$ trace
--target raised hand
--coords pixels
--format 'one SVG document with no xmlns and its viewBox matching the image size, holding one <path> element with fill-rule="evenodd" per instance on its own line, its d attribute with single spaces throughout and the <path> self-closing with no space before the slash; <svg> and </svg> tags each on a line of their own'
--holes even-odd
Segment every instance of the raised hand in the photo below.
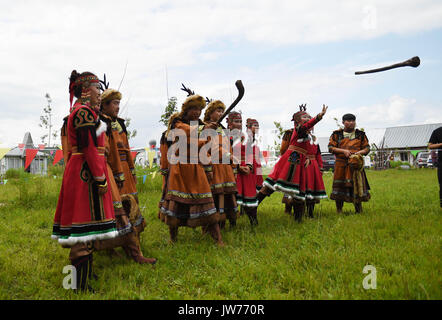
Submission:
<svg viewBox="0 0 442 320">
<path fill-rule="evenodd" d="M 327 107 L 324 103 L 323 106 L 321 113 L 320 111 L 321 118 L 322 117 L 325 115 L 325 114 L 328 108 L 328 105 Z"/>
</svg>

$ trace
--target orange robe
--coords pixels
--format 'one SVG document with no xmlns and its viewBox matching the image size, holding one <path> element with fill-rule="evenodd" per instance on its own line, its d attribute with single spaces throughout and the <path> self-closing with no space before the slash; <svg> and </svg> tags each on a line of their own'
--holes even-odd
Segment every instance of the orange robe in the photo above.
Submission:
<svg viewBox="0 0 442 320">
<path fill-rule="evenodd" d="M 169 172 L 164 192 L 164 197 L 159 204 L 160 210 L 158 216 L 161 220 L 170 226 L 186 226 L 193 227 L 210 225 L 219 221 L 219 214 L 216 210 L 211 191 L 211 188 L 204 169 L 198 162 L 198 157 L 194 158 L 190 151 L 191 136 L 198 136 L 198 127 L 192 127 L 181 119 L 177 118 L 171 129 L 179 129 L 187 135 L 180 139 L 186 139 L 187 155 L 186 163 L 181 163 L 179 158 L 176 163 L 169 163 Z M 205 140 L 197 140 L 198 151 L 207 141 Z M 174 154 L 179 157 L 179 148 Z"/>
<path fill-rule="evenodd" d="M 223 163 L 223 157 L 228 157 L 233 151 L 231 146 L 229 137 L 225 133 L 222 126 L 219 126 L 216 131 L 218 135 L 217 135 L 216 139 L 207 138 L 213 146 L 213 150 L 215 151 L 218 158 L 214 164 L 212 160 L 211 165 L 204 166 L 207 173 L 208 172 L 212 172 L 212 177 L 209 181 L 216 208 L 220 215 L 220 221 L 224 221 L 226 217 L 230 220 L 238 218 L 238 206 L 236 200 L 236 195 L 237 191 L 235 175 L 229 158 L 229 163 Z M 204 125 L 199 126 L 200 132 L 204 129 Z M 210 158 L 212 149 L 209 149 L 208 155 Z"/>
<path fill-rule="evenodd" d="M 146 224 L 145 220 L 140 211 L 138 195 L 136 187 L 135 167 L 128 140 L 126 127 L 123 119 L 118 118 L 116 119 L 112 119 L 111 126 L 111 131 L 109 135 L 109 143 L 113 145 L 108 161 L 110 162 L 114 177 L 117 182 L 122 182 L 123 186 L 119 191 L 124 209 L 137 233 L 143 232 Z"/>
<path fill-rule="evenodd" d="M 342 154 L 340 153 L 336 155 L 335 169 L 334 172 L 333 188 L 330 199 L 348 202 L 354 202 L 367 201 L 370 199 L 369 186 L 364 169 L 362 169 L 362 187 L 363 189 L 362 196 L 354 194 L 353 189 L 354 189 L 353 182 L 353 172 L 348 162 L 348 159 Z M 364 132 L 357 129 L 355 131 L 355 139 L 344 138 L 343 129 L 341 129 L 333 132 L 330 138 L 328 148 L 332 147 L 350 150 L 350 151 L 357 152 L 366 148 L 369 147 L 369 142 Z"/>
</svg>

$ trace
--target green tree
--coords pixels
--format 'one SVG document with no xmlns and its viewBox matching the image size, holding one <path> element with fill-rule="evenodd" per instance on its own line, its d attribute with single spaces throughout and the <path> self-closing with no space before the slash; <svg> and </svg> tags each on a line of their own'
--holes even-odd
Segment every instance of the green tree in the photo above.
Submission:
<svg viewBox="0 0 442 320">
<path fill-rule="evenodd" d="M 161 119 L 158 121 L 162 123 L 167 127 L 168 126 L 168 122 L 170 117 L 173 113 L 177 111 L 177 105 L 176 107 L 177 102 L 177 98 L 175 97 L 171 97 L 169 100 L 164 112 L 161 116 Z"/>
<path fill-rule="evenodd" d="M 48 92 L 45 96 L 47 100 L 47 106 L 43 108 L 43 111 L 44 115 L 40 117 L 40 122 L 39 126 L 48 130 L 48 133 L 41 136 L 42 143 L 45 144 L 45 141 L 47 137 L 48 139 L 48 147 L 52 146 L 51 145 L 51 136 L 55 139 L 56 139 L 58 135 L 57 131 L 51 133 L 53 125 L 52 124 L 52 109 L 51 104 L 52 100 Z"/>
<path fill-rule="evenodd" d="M 126 120 L 125 118 L 125 122 L 127 133 L 127 137 L 129 141 L 130 139 L 135 137 L 137 135 L 137 131 L 136 129 L 132 130 L 130 130 L 128 129 L 130 125 L 131 122 L 131 118 L 127 118 Z"/>
<path fill-rule="evenodd" d="M 279 154 L 279 152 L 281 145 L 281 141 L 285 131 L 286 131 L 282 126 L 280 122 L 278 122 L 274 121 L 274 125 L 276 126 L 276 132 L 277 140 L 274 141 L 274 146 L 275 155 Z"/>
</svg>

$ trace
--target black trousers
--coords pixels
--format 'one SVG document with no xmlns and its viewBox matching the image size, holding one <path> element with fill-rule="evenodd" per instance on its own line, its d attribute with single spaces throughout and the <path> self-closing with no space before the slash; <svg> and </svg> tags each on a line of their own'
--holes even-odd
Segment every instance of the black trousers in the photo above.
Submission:
<svg viewBox="0 0 442 320">
<path fill-rule="evenodd" d="M 438 175 L 439 189 L 440 205 L 442 208 L 442 166 L 440 163 L 437 170 L 438 170 Z"/>
</svg>

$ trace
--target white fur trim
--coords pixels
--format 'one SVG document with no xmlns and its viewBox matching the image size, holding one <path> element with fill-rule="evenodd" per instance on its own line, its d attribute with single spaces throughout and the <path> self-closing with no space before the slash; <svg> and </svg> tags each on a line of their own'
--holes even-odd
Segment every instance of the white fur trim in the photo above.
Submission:
<svg viewBox="0 0 442 320">
<path fill-rule="evenodd" d="M 91 235 L 80 237 L 72 237 L 65 239 L 61 239 L 57 236 L 52 234 L 51 238 L 58 241 L 61 245 L 64 245 L 71 246 L 77 243 L 82 243 L 97 240 L 102 240 L 114 238 L 118 236 L 119 235 L 118 231 L 112 231 L 107 233 L 101 234 Z"/>
<path fill-rule="evenodd" d="M 99 125 L 97 129 L 96 130 L 96 136 L 98 137 L 105 132 L 106 132 L 107 128 L 107 126 L 103 121 L 99 120 Z"/>
</svg>

